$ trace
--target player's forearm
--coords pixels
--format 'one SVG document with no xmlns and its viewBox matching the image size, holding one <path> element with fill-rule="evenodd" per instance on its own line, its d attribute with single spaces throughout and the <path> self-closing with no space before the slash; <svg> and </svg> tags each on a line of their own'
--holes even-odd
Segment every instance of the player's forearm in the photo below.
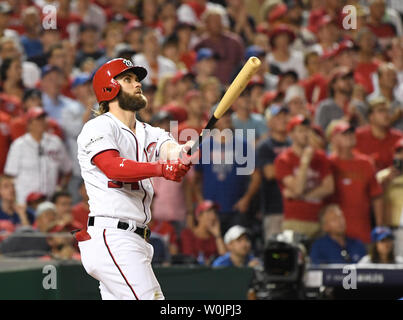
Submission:
<svg viewBox="0 0 403 320">
<path fill-rule="evenodd" d="M 96 156 L 93 160 L 94 163 L 109 179 L 117 181 L 126 182 L 135 182 L 152 177 L 162 177 L 162 164 L 157 162 L 138 162 L 120 157 L 118 151 L 106 151 Z"/>
</svg>

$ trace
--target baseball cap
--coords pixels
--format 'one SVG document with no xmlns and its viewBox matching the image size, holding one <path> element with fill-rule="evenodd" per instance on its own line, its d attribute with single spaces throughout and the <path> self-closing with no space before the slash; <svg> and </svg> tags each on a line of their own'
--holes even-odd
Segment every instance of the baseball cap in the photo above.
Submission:
<svg viewBox="0 0 403 320">
<path fill-rule="evenodd" d="M 55 211 L 56 209 L 55 205 L 51 202 L 49 201 L 45 201 L 38 205 L 36 212 L 36 218 L 37 218 L 43 213 L 49 210 L 51 210 Z"/>
<path fill-rule="evenodd" d="M 217 58 L 217 56 L 213 51 L 212 49 L 208 48 L 200 48 L 197 52 L 197 59 L 196 57 L 197 62 L 198 62 L 204 59 Z"/>
<path fill-rule="evenodd" d="M 231 241 L 236 240 L 242 236 L 242 235 L 247 234 L 247 230 L 243 227 L 239 225 L 234 225 L 236 226 L 233 226 L 226 232 L 224 236 L 224 240 L 225 244 L 229 244 Z"/>
<path fill-rule="evenodd" d="M 71 86 L 71 88 L 75 88 L 76 87 L 90 82 L 91 81 L 91 77 L 87 75 L 83 74 L 81 75 L 80 75 L 75 78 L 74 78 L 73 82 Z"/>
<path fill-rule="evenodd" d="M 174 103 L 169 103 L 163 106 L 162 106 L 160 110 L 169 112 L 173 117 L 173 120 L 175 120 L 179 122 L 180 123 L 186 120 L 188 116 L 186 109 Z"/>
<path fill-rule="evenodd" d="M 247 88 L 251 88 L 255 86 L 259 86 L 264 87 L 265 85 L 264 79 L 260 76 L 258 75 L 254 75 L 250 80 L 247 85 Z"/>
<path fill-rule="evenodd" d="M 268 107 L 271 104 L 277 100 L 277 98 L 279 98 L 284 94 L 279 91 L 267 91 L 263 94 L 262 99 L 262 103 L 264 107 Z"/>
<path fill-rule="evenodd" d="M 188 28 L 194 30 L 196 30 L 196 28 L 195 24 L 189 21 L 179 21 L 176 26 L 176 31 L 182 29 Z"/>
<path fill-rule="evenodd" d="M 36 97 L 40 99 L 42 98 L 42 92 L 39 90 L 35 88 L 30 88 L 26 90 L 25 89 L 22 100 L 24 102 L 29 99 L 33 97 Z"/>
<path fill-rule="evenodd" d="M 27 120 L 30 121 L 34 119 L 38 119 L 39 118 L 47 115 L 46 111 L 43 108 L 39 107 L 32 107 L 27 111 L 26 116 Z"/>
<path fill-rule="evenodd" d="M 124 30 L 124 34 L 126 35 L 131 31 L 136 29 L 140 29 L 142 27 L 142 23 L 141 20 L 137 19 L 132 19 L 125 25 Z"/>
<path fill-rule="evenodd" d="M 58 67 L 53 65 L 45 65 L 41 70 L 41 78 L 43 78 L 48 74 L 54 71 L 58 72 L 62 74 L 62 70 Z"/>
<path fill-rule="evenodd" d="M 253 56 L 258 57 L 265 55 L 265 51 L 260 46 L 256 45 L 252 45 L 248 47 L 247 48 L 245 54 L 245 60 L 247 60 L 251 57 Z"/>
<path fill-rule="evenodd" d="M 354 50 L 354 46 L 355 46 L 353 41 L 349 40 L 342 40 L 338 45 L 336 51 L 336 55 L 338 55 L 347 50 Z"/>
<path fill-rule="evenodd" d="M 304 101 L 306 101 L 306 97 L 304 88 L 298 85 L 291 85 L 291 86 L 287 88 L 285 95 L 284 102 L 287 104 L 292 100 L 295 98 L 299 97 L 300 98 Z"/>
<path fill-rule="evenodd" d="M 384 105 L 388 108 L 390 107 L 389 103 L 388 102 L 384 96 L 378 96 L 373 98 L 368 101 L 369 107 L 369 113 L 370 113 L 379 106 Z"/>
<path fill-rule="evenodd" d="M 334 125 L 330 133 L 330 137 L 332 137 L 339 133 L 343 133 L 342 134 L 349 132 L 354 132 L 355 130 L 355 128 L 349 124 L 350 123 L 343 121 L 341 121 Z"/>
<path fill-rule="evenodd" d="M 277 26 L 269 33 L 269 36 L 270 40 L 269 41 L 272 48 L 274 45 L 274 38 L 279 35 L 281 34 L 285 34 L 288 35 L 290 43 L 294 42 L 296 35 L 292 29 L 287 25 L 286 24 L 282 24 Z"/>
<path fill-rule="evenodd" d="M 288 9 L 287 5 L 281 2 L 281 1 L 277 1 L 279 2 L 273 5 L 272 6 L 268 12 L 267 17 L 268 22 L 271 23 L 272 23 L 284 16 L 287 13 Z"/>
<path fill-rule="evenodd" d="M 299 125 L 303 125 L 310 126 L 310 120 L 306 118 L 302 115 L 296 115 L 298 116 L 294 116 L 289 122 L 287 126 L 287 132 L 291 132 L 295 127 Z"/>
<path fill-rule="evenodd" d="M 42 193 L 38 192 L 32 192 L 27 196 L 26 201 L 28 203 L 33 202 L 41 199 L 45 199 L 46 197 L 46 195 Z"/>
<path fill-rule="evenodd" d="M 213 208 L 217 210 L 219 209 L 219 205 L 216 203 L 210 200 L 205 200 L 202 202 L 196 207 L 195 214 L 196 217 L 200 215 L 199 214 L 203 212 Z"/>
<path fill-rule="evenodd" d="M 265 110 L 265 116 L 266 120 L 269 120 L 275 116 L 281 113 L 289 113 L 289 109 L 285 106 L 275 104 Z"/>
<path fill-rule="evenodd" d="M 337 25 L 334 19 L 328 15 L 323 15 L 319 20 L 316 26 L 315 32 L 317 32 L 323 27 L 333 23 L 333 24 Z"/>
<path fill-rule="evenodd" d="M 341 67 L 337 67 L 332 73 L 330 82 L 332 82 L 340 78 L 343 78 L 349 76 L 349 77 L 353 77 L 354 75 L 353 71 L 350 68 L 342 66 Z"/>
<path fill-rule="evenodd" d="M 372 242 L 377 242 L 387 238 L 392 239 L 394 239 L 394 236 L 391 229 L 387 227 L 379 226 L 373 229 L 371 233 L 371 238 Z"/>
<path fill-rule="evenodd" d="M 194 75 L 190 72 L 182 70 L 180 70 L 176 72 L 171 80 L 172 83 L 175 84 L 179 81 L 180 81 L 185 78 L 188 78 L 192 80 L 194 79 Z"/>
</svg>

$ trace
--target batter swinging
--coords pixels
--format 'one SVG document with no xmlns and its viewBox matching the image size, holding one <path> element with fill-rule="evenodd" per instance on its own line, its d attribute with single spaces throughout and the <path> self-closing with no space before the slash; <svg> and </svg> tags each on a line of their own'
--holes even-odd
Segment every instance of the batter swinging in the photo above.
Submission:
<svg viewBox="0 0 403 320">
<path fill-rule="evenodd" d="M 83 265 L 87 273 L 99 281 L 102 299 L 165 299 L 151 266 L 153 247 L 147 241 L 150 234 L 147 225 L 151 219 L 150 207 L 153 196 L 151 177 L 161 177 L 174 181 L 181 181 L 190 168 L 191 163 L 187 153 L 193 143 L 192 141 L 181 147 L 168 132 L 141 122 L 136 119 L 135 112 L 147 106 L 147 100 L 142 93 L 140 81 L 147 75 L 146 69 L 133 65 L 132 61 L 121 59 L 115 59 L 106 63 L 98 69 L 93 78 L 93 87 L 100 106 L 98 116 L 85 124 L 78 138 L 78 158 L 89 199 L 90 211 L 87 230 L 82 230 L 75 234 L 78 241 Z"/>
</svg>

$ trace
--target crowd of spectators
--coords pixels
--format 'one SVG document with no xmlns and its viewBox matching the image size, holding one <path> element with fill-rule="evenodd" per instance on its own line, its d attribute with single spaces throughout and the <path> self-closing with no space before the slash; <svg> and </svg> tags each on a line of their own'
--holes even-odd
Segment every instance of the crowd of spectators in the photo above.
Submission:
<svg viewBox="0 0 403 320">
<path fill-rule="evenodd" d="M 149 106 L 137 113 L 138 119 L 171 132 L 180 143 L 197 138 L 217 103 L 247 59 L 254 56 L 262 61 L 261 66 L 230 110 L 217 122 L 207 145 L 201 146 L 201 159 L 210 158 L 215 160 L 196 164 L 182 182 L 176 184 L 154 177 L 153 219 L 150 225 L 155 253 L 154 262 L 190 261 L 208 265 L 256 265 L 266 242 L 285 229 L 304 235 L 312 245 L 309 252 L 312 263 L 348 263 L 361 261 L 400 261 L 389 254 L 393 248 L 397 258 L 403 254 L 403 183 L 403 4 L 392 0 L 181 0 L 9 0 L 0 2 L 0 247 L 2 254 L 33 255 L 43 258 L 79 259 L 79 251 L 69 232 L 85 227 L 90 208 L 78 165 L 76 139 L 84 124 L 92 118 L 98 106 L 91 85 L 92 76 L 99 66 L 116 57 L 130 59 L 148 70 L 148 75 L 141 83 Z M 355 6 L 353 11 L 342 10 L 347 5 Z"/>
</svg>

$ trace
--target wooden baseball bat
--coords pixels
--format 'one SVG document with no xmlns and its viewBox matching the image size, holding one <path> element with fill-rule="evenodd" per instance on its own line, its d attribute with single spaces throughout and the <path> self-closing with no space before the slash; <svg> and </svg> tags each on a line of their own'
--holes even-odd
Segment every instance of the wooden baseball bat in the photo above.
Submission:
<svg viewBox="0 0 403 320">
<path fill-rule="evenodd" d="M 206 135 L 204 132 L 213 128 L 214 125 L 232 105 L 246 87 L 249 82 L 261 65 L 261 61 L 256 57 L 250 57 L 244 65 L 225 93 L 207 124 L 200 134 L 198 142 L 194 144 L 188 152 L 189 156 L 190 155 L 197 151 Z"/>
</svg>

